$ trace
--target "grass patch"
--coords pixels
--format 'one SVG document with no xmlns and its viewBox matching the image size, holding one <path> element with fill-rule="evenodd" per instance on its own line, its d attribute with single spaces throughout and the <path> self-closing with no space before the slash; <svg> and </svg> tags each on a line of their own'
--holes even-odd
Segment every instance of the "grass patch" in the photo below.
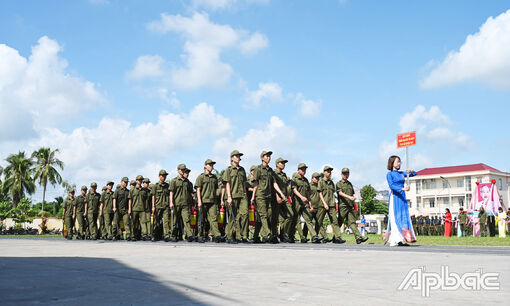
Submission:
<svg viewBox="0 0 510 306">
<path fill-rule="evenodd" d="M 450 245 L 473 246 L 510 246 L 510 235 L 504 238 L 494 237 L 456 237 L 432 236 L 417 236 L 417 242 L 412 245 Z M 365 244 L 385 244 L 381 237 L 381 235 L 372 234 L 368 234 L 369 239 Z M 343 234 L 342 238 L 348 242 L 345 243 L 352 244 L 356 244 L 355 240 L 354 235 L 350 234 Z"/>
<path fill-rule="evenodd" d="M 61 235 L 0 235 L 0 239 L 5 238 L 21 238 L 19 239 L 28 238 L 63 238 L 63 236 Z"/>
</svg>

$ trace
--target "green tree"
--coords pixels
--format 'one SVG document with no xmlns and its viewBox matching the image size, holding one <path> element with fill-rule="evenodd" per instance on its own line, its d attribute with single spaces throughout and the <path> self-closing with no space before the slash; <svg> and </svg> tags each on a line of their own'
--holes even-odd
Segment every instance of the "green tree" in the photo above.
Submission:
<svg viewBox="0 0 510 306">
<path fill-rule="evenodd" d="M 55 156 L 59 151 L 58 149 L 52 150 L 49 148 L 43 147 L 38 150 L 33 152 L 32 157 L 36 162 L 34 179 L 38 181 L 39 185 L 43 186 L 43 197 L 41 210 L 44 211 L 44 207 L 46 191 L 48 182 L 53 186 L 60 185 L 62 182 L 62 178 L 57 169 L 58 168 L 64 171 L 64 163 Z"/>
<path fill-rule="evenodd" d="M 33 220 L 30 215 L 32 214 L 31 207 L 31 200 L 24 197 L 12 211 L 12 216 L 14 221 L 18 224 L 22 224 L 27 222 L 31 222 Z"/>
<path fill-rule="evenodd" d="M 2 180 L 2 175 L 4 171 L 4 168 L 0 166 L 0 201 L 8 201 L 10 200 L 8 192 L 6 191 L 4 187 L 4 183 Z"/>
<path fill-rule="evenodd" d="M 31 157 L 27 157 L 24 152 L 20 152 L 17 154 L 11 154 L 6 160 L 8 164 L 4 170 L 5 181 L 3 184 L 4 189 L 9 192 L 12 197 L 13 207 L 15 208 L 27 192 L 30 195 L 34 193 L 36 188 L 32 175 L 33 171 L 32 169 L 33 161 Z"/>
<path fill-rule="evenodd" d="M 370 185 L 367 185 L 363 186 L 360 192 L 362 200 L 361 203 L 361 214 L 370 214 L 374 212 L 375 208 L 375 203 L 374 199 L 377 193 L 375 189 Z"/>
</svg>

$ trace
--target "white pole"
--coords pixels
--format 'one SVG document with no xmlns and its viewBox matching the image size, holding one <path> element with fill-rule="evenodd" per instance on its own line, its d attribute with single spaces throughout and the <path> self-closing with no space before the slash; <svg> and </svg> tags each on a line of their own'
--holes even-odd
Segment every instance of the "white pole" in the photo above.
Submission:
<svg viewBox="0 0 510 306">
<path fill-rule="evenodd" d="M 409 151 L 407 146 L 406 149 L 406 165 L 407 169 L 410 169 L 409 164 Z M 409 187 L 409 173 L 405 172 L 407 173 L 407 184 Z"/>
</svg>

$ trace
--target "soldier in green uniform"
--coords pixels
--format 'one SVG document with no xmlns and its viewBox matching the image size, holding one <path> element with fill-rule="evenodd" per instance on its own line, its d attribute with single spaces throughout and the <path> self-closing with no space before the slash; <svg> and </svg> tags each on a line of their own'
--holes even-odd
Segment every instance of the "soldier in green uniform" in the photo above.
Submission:
<svg viewBox="0 0 510 306">
<path fill-rule="evenodd" d="M 320 236 L 324 239 L 323 242 L 330 242 L 327 234 L 325 229 L 318 220 L 318 216 L 320 211 L 325 210 L 321 202 L 320 197 L 318 191 L 318 184 L 321 178 L 319 173 L 315 172 L 312 175 L 312 180 L 310 184 L 311 193 L 310 198 L 310 202 L 311 208 L 308 208 L 313 221 L 315 222 L 315 231 L 320 234 Z"/>
<path fill-rule="evenodd" d="M 90 236 L 92 240 L 97 240 L 97 224 L 99 212 L 100 200 L 100 195 L 96 192 L 97 188 L 97 183 L 93 182 L 91 185 L 91 189 L 87 195 L 85 199 L 85 212 L 84 216 L 86 216 L 88 220 Z"/>
<path fill-rule="evenodd" d="M 236 237 L 244 241 L 248 242 L 248 237 L 241 235 L 246 235 L 247 231 L 245 231 L 248 221 L 245 215 L 240 213 L 240 212 L 248 209 L 247 193 L 246 186 L 247 176 L 244 168 L 239 165 L 242 155 L 244 155 L 237 150 L 235 150 L 230 153 L 231 164 L 225 171 L 223 175 L 223 179 L 225 187 L 224 192 L 227 197 L 227 206 L 225 209 L 229 217 L 225 231 L 228 239 L 228 243 L 234 244 L 238 243 Z"/>
<path fill-rule="evenodd" d="M 312 217 L 310 213 L 310 203 L 311 193 L 310 184 L 308 180 L 305 176 L 308 167 L 303 163 L 299 163 L 298 168 L 297 174 L 293 180 L 294 184 L 292 185 L 292 189 L 296 203 L 296 208 L 297 212 L 296 215 L 299 221 L 301 216 L 302 216 L 305 222 L 306 227 L 311 235 L 312 237 L 312 243 L 321 243 L 322 238 L 318 237 L 315 229 L 312 222 Z M 301 243 L 306 243 L 308 238 L 303 234 L 301 238 Z M 297 226 L 301 227 L 300 221 Z"/>
<path fill-rule="evenodd" d="M 117 225 L 122 220 L 124 225 L 125 235 L 126 233 L 125 240 L 130 241 L 132 237 L 130 220 L 128 212 L 129 206 L 128 201 L 129 194 L 129 190 L 127 187 L 129 180 L 126 176 L 122 178 L 120 188 L 116 189 L 113 196 L 113 209 L 117 214 Z M 121 234 L 121 232 L 118 233 Z"/>
<path fill-rule="evenodd" d="M 159 173 L 159 181 L 155 184 L 152 190 L 152 212 L 154 217 L 153 234 L 152 241 L 157 241 L 158 237 L 156 237 L 155 233 L 156 225 L 162 224 L 163 237 L 166 242 L 170 241 L 170 215 L 169 184 L 165 181 L 168 174 L 165 170 L 161 169 Z"/>
<path fill-rule="evenodd" d="M 276 175 L 273 170 L 269 165 L 272 153 L 271 151 L 263 151 L 260 156 L 262 162 L 255 170 L 253 184 L 254 191 L 250 202 L 256 201 L 256 208 L 261 219 L 261 223 L 256 225 L 255 232 L 255 239 L 259 239 L 259 232 L 262 236 L 262 242 L 278 243 L 278 221 L 280 204 L 277 203 L 274 197 L 273 188 L 279 198 L 284 199 L 285 197 L 276 182 Z"/>
<path fill-rule="evenodd" d="M 224 211 L 225 210 L 226 194 L 223 180 L 220 176 L 218 184 L 218 188 L 216 192 L 217 198 L 218 214 L 218 218 L 220 215 L 220 211 L 222 207 Z M 218 225 L 219 230 L 221 235 L 219 241 L 215 241 L 218 243 L 223 242 L 225 242 L 226 238 L 226 221 L 224 218 L 222 226 Z"/>
<path fill-rule="evenodd" d="M 131 215 L 131 219 L 133 231 L 133 241 L 136 241 L 138 236 L 140 238 L 145 237 L 138 229 L 142 227 L 144 210 L 144 204 L 146 201 L 146 193 L 142 187 L 143 176 L 139 174 L 136 178 L 136 182 L 135 186 L 130 189 L 128 197 L 129 203 L 128 214 Z"/>
<path fill-rule="evenodd" d="M 104 186 L 102 187 L 102 191 L 100 195 L 99 215 L 98 217 L 99 219 L 99 228 L 100 238 L 104 240 L 107 240 L 108 237 L 106 229 L 104 216 L 101 209 L 101 200 L 103 196 L 103 194 L 105 194 L 107 190 L 107 188 L 108 187 Z"/>
<path fill-rule="evenodd" d="M 151 228 L 151 220 L 152 200 L 150 184 L 150 179 L 148 178 L 144 178 L 143 181 L 143 191 L 145 194 L 144 199 L 145 199 L 143 207 L 142 224 L 142 238 L 144 241 L 149 240 L 152 235 Z"/>
<path fill-rule="evenodd" d="M 190 204 L 193 194 L 193 186 L 184 173 L 190 171 L 185 164 L 179 164 L 177 168 L 178 176 L 171 180 L 169 188 L 170 192 L 170 209 L 174 210 L 174 224 L 177 224 L 182 221 L 187 241 L 191 242 L 195 240 L 195 237 L 193 236 L 190 224 L 190 213 L 191 209 Z M 179 237 L 177 227 L 172 228 L 172 242 L 177 242 Z"/>
<path fill-rule="evenodd" d="M 216 191 L 218 188 L 218 178 L 212 172 L 214 168 L 215 162 L 210 159 L 205 161 L 204 168 L 204 172 L 197 177 L 195 185 L 196 189 L 196 195 L 199 212 L 199 216 L 201 220 L 197 220 L 197 223 L 202 223 L 202 225 L 197 224 L 197 226 L 201 231 L 198 233 L 199 237 L 199 242 L 209 241 L 208 233 L 204 228 L 205 220 L 208 221 L 214 243 L 219 241 L 221 235 L 219 231 L 217 220 L 218 208 L 217 204 Z"/>
<path fill-rule="evenodd" d="M 460 236 L 462 237 L 466 236 L 466 231 L 467 217 L 467 213 L 463 210 L 462 206 L 460 209 L 459 207 L 459 213 L 458 217 L 460 228 Z"/>
<path fill-rule="evenodd" d="M 343 221 L 347 227 L 349 227 L 355 236 L 356 243 L 359 244 L 368 240 L 368 237 L 362 237 L 361 233 L 360 233 L 356 224 L 356 220 L 354 208 L 355 202 L 354 192 L 354 188 L 351 183 L 348 179 L 350 174 L 349 168 L 342 168 L 342 179 L 337 182 L 336 186 L 336 190 L 338 194 L 340 216 Z"/>
<path fill-rule="evenodd" d="M 72 221 L 75 214 L 76 198 L 75 200 L 74 194 L 75 192 L 73 188 L 71 191 L 70 189 L 68 196 L 65 200 L 63 204 L 63 217 L 64 221 L 65 233 L 66 233 L 65 238 L 69 240 L 72 240 L 73 234 L 73 229 Z"/>
<path fill-rule="evenodd" d="M 76 217 L 76 219 L 75 219 L 78 224 L 77 229 L 78 227 L 78 234 L 77 239 L 82 239 L 82 240 L 86 238 L 85 221 L 85 207 L 87 187 L 86 186 L 82 186 L 81 191 L 81 195 L 75 197 Z"/>
<path fill-rule="evenodd" d="M 296 211 L 295 206 L 289 200 L 292 189 L 292 180 L 289 179 L 284 171 L 285 166 L 288 161 L 280 157 L 276 161 L 275 180 L 280 189 L 285 197 L 284 199 L 277 195 L 276 200 L 280 207 L 279 223 L 280 225 L 280 239 L 282 242 L 293 243 L 295 242 L 293 238 L 291 239 L 292 232 L 295 227 L 295 219 Z"/>
<path fill-rule="evenodd" d="M 480 207 L 479 212 L 479 216 L 478 214 L 480 225 L 480 237 L 487 237 L 487 227 L 488 215 L 484 208 L 482 207 Z"/>
<path fill-rule="evenodd" d="M 114 184 L 111 180 L 107 182 L 106 190 L 101 196 L 100 215 L 102 215 L 104 219 L 104 234 L 107 240 L 112 240 L 116 235 L 116 226 L 114 223 L 113 199 L 113 193 L 112 189 Z"/>
<path fill-rule="evenodd" d="M 333 243 L 343 243 L 346 241 L 341 238 L 341 233 L 338 220 L 338 214 L 337 210 L 335 206 L 335 187 L 334 183 L 330 179 L 333 168 L 330 166 L 325 166 L 323 169 L 324 177 L 319 181 L 318 186 L 319 197 L 324 208 L 325 212 L 319 216 L 319 221 L 322 226 L 325 215 L 327 214 L 329 218 L 334 234 Z"/>
</svg>

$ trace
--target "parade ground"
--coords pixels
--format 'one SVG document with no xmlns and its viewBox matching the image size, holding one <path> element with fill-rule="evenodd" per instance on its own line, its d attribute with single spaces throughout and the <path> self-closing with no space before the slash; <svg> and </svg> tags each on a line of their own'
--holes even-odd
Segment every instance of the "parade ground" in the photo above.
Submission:
<svg viewBox="0 0 510 306">
<path fill-rule="evenodd" d="M 54 239 L 0 239 L 0 293 L 2 305 L 44 304 L 59 305 L 100 305 L 133 304 L 186 305 L 192 304 L 231 305 L 267 305 L 284 304 L 343 305 L 357 303 L 400 304 L 480 304 L 489 305 L 510 299 L 510 247 L 428 246 L 390 247 L 376 244 L 358 245 L 307 244 L 251 245 L 200 244 L 196 243 L 69 241 Z M 462 276 L 468 273 L 497 273 L 499 288 L 467 290 L 461 287 L 454 290 L 430 290 L 427 298 L 421 290 L 411 287 L 402 290 L 398 289 L 410 271 L 421 269 L 425 272 L 440 272 L 442 266 L 447 268 L 450 273 Z"/>
</svg>

